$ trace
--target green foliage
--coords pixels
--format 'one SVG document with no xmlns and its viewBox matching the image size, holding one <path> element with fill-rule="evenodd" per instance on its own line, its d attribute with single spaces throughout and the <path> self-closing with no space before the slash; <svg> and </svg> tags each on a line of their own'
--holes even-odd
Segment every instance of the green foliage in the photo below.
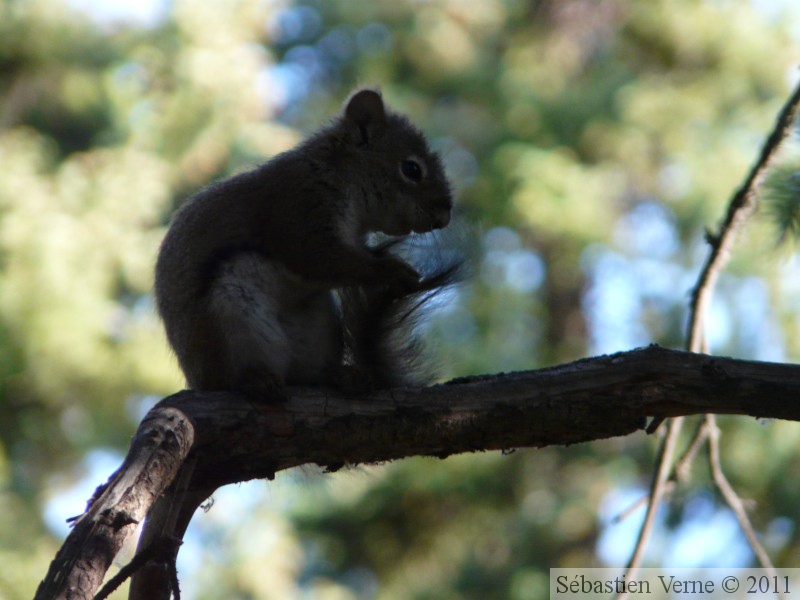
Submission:
<svg viewBox="0 0 800 600">
<path fill-rule="evenodd" d="M 780 242 L 791 240 L 797 241 L 800 236 L 800 176 L 800 164 L 785 163 L 773 169 L 764 185 L 764 201 L 767 210 L 774 220 L 778 229 Z"/>
<path fill-rule="evenodd" d="M 3 0 L 0 8 L 0 465 L 0 597 L 29 598 L 57 544 L 42 520 L 42 506 L 83 473 L 86 451 L 102 446 L 123 450 L 148 398 L 173 392 L 182 384 L 151 305 L 152 264 L 169 215 L 184 198 L 213 179 L 242 169 L 291 146 L 331 114 L 355 84 L 379 84 L 392 105 L 412 116 L 444 156 L 465 219 L 482 229 L 475 278 L 429 327 L 445 377 L 534 367 L 652 342 L 681 346 L 688 294 L 704 252 L 703 230 L 715 226 L 750 165 L 784 98 L 800 46 L 795 3 L 676 1 L 397 1 L 173 2 L 164 18 L 150 26 L 94 21 L 61 0 Z M 653 440 L 636 437 L 580 447 L 416 460 L 327 477 L 283 478 L 269 487 L 249 488 L 250 504 L 228 520 L 229 494 L 199 521 L 184 549 L 183 584 L 193 597 L 438 598 L 543 598 L 548 567 L 602 563 L 605 537 L 624 527 L 602 524 L 596 515 L 626 508 L 614 497 L 636 497 L 649 482 Z M 776 254 L 775 239 L 795 236 L 799 226 L 795 156 L 787 151 L 786 163 L 771 174 L 764 196 L 766 207 L 743 240 L 716 294 L 709 337 L 713 353 L 796 361 L 800 355 L 800 279 L 795 254 Z M 797 547 L 796 427 L 726 419 L 724 439 L 725 469 L 744 495 L 759 501 L 755 516 L 781 566 L 794 566 Z M 684 489 L 657 542 L 659 550 L 678 547 L 706 483 L 698 472 L 699 488 Z"/>
</svg>

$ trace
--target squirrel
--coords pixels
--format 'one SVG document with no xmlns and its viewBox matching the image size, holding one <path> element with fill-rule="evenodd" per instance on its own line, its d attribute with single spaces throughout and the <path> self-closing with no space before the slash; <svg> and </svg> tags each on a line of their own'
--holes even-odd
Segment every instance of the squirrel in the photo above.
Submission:
<svg viewBox="0 0 800 600">
<path fill-rule="evenodd" d="M 419 361 L 419 344 L 412 329 L 426 301 L 457 279 L 458 261 L 436 264 L 424 278 L 415 267 L 399 257 L 410 233 L 426 233 L 448 225 L 453 204 L 451 188 L 438 155 L 431 151 L 423 134 L 405 117 L 386 108 L 379 91 L 364 88 L 352 94 L 338 117 L 294 148 L 249 171 L 212 184 L 192 197 L 177 211 L 161 245 L 155 271 L 155 299 L 166 333 L 190 388 L 201 390 L 231 390 L 254 394 L 268 400 L 282 398 L 285 385 L 341 385 L 350 376 L 377 388 L 424 383 L 415 362 Z M 373 233 L 400 236 L 376 245 L 368 243 Z"/>
</svg>

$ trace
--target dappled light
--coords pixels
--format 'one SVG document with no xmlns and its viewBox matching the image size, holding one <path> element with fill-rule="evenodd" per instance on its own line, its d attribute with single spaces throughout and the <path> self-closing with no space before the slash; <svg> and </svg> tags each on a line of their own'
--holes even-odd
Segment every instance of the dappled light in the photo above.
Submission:
<svg viewBox="0 0 800 600">
<path fill-rule="evenodd" d="M 0 1 L 0 410 L 0 598 L 30 598 L 67 530 L 53 521 L 80 514 L 91 491 L 109 475 L 148 406 L 185 385 L 167 343 L 152 298 L 154 260 L 173 212 L 195 191 L 289 149 L 337 113 L 352 88 L 378 85 L 391 106 L 412 117 L 440 155 L 456 192 L 457 223 L 473 246 L 469 280 L 445 296 L 424 326 L 441 381 L 474 374 L 531 369 L 654 343 L 677 348 L 683 344 L 690 293 L 706 250 L 706 232 L 716 228 L 735 189 L 742 182 L 798 73 L 800 10 L 794 1 L 668 1 L 381 0 L 365 3 L 301 0 L 100 2 L 89 0 Z M 332 474 L 304 471 L 219 491 L 213 508 L 193 520 L 178 563 L 186 598 L 542 598 L 549 567 L 619 565 L 627 561 L 644 509 L 618 522 L 613 519 L 648 492 L 656 441 L 643 435 L 560 448 L 415 459 Z M 707 340 L 712 354 L 785 362 L 800 361 L 800 279 L 797 139 L 791 139 L 766 199 L 721 277 L 708 315 Z M 751 515 L 780 566 L 795 567 L 800 555 L 796 424 L 725 418 L 721 442 L 725 472 L 743 496 L 755 500 Z M 646 565 L 748 566 L 754 558 L 730 511 L 708 489 L 704 465 L 659 516 Z"/>
</svg>

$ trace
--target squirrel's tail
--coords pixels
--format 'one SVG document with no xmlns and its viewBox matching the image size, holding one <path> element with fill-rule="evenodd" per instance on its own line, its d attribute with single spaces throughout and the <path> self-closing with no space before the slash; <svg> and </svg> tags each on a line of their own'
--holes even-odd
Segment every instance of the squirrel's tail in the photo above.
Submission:
<svg viewBox="0 0 800 600">
<path fill-rule="evenodd" d="M 462 253 L 449 248 L 443 248 L 435 237 L 426 235 L 422 241 L 416 236 L 384 242 L 370 249 L 377 257 L 391 253 L 398 255 L 420 272 L 423 277 L 414 290 L 403 290 L 388 286 L 363 287 L 359 286 L 344 288 L 338 292 L 344 328 L 345 360 L 368 378 L 370 386 L 381 388 L 427 385 L 436 375 L 432 360 L 426 354 L 420 331 L 433 306 L 442 294 L 464 278 L 465 260 Z"/>
</svg>

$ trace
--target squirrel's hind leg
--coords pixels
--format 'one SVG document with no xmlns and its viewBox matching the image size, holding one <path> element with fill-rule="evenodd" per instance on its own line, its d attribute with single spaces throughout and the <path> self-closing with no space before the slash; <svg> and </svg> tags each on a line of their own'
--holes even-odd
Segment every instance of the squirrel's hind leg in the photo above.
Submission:
<svg viewBox="0 0 800 600">
<path fill-rule="evenodd" d="M 219 268 L 210 293 L 209 309 L 212 321 L 218 333 L 217 338 L 220 347 L 221 364 L 216 367 L 225 373 L 227 389 L 242 391 L 251 396 L 265 399 L 282 400 L 285 396 L 283 389 L 291 358 L 288 351 L 290 340 L 281 318 L 284 308 L 280 300 L 281 274 L 279 268 L 258 253 L 239 253 L 224 262 Z"/>
<path fill-rule="evenodd" d="M 212 289 L 209 307 L 212 312 L 212 320 L 217 326 L 232 389 L 242 390 L 251 395 L 273 396 L 286 384 L 315 385 L 327 383 L 326 374 L 341 363 L 342 351 L 341 321 L 330 290 L 301 279 L 279 264 L 257 253 L 243 252 L 229 259 L 219 267 Z"/>
</svg>

